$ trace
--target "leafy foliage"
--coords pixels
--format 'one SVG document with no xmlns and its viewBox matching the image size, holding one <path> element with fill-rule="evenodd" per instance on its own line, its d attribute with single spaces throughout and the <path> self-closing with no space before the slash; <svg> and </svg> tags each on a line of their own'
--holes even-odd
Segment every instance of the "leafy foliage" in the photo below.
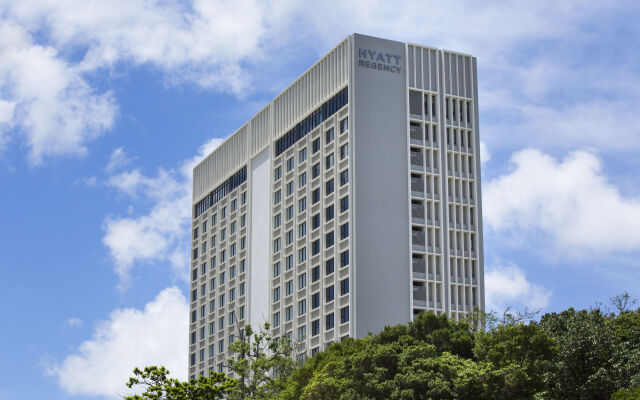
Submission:
<svg viewBox="0 0 640 400">
<path fill-rule="evenodd" d="M 138 385 L 145 386 L 145 391 L 140 395 L 124 396 L 124 400 L 209 400 L 222 399 L 227 394 L 231 392 L 235 385 L 235 381 L 220 373 L 212 373 L 209 377 L 201 376 L 197 379 L 193 379 L 189 382 L 182 382 L 177 379 L 169 378 L 169 371 L 164 367 L 150 366 L 141 370 L 137 368 L 134 369 L 134 376 L 129 379 L 127 387 L 131 388 Z"/>
</svg>

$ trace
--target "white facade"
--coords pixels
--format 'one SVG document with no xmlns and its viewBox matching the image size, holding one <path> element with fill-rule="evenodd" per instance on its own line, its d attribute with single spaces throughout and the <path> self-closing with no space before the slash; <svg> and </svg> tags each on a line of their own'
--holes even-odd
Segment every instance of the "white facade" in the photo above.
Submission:
<svg viewBox="0 0 640 400">
<path fill-rule="evenodd" d="M 273 337 L 290 336 L 300 354 L 311 354 L 346 336 L 362 337 L 387 325 L 409 322 L 417 312 L 428 310 L 459 318 L 474 307 L 484 308 L 484 295 L 476 60 L 468 55 L 354 34 L 347 38 L 300 77 L 194 169 L 191 307 L 189 338 L 189 376 L 223 370 L 229 344 L 247 322 L 259 326 L 269 320 Z"/>
</svg>

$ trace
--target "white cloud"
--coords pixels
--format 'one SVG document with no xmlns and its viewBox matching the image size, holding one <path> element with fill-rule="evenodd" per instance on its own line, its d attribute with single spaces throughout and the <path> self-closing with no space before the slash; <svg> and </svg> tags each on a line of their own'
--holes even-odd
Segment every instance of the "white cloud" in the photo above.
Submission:
<svg viewBox="0 0 640 400">
<path fill-rule="evenodd" d="M 490 160 L 491 158 L 491 154 L 488 149 L 484 142 L 480 141 L 480 155 L 481 163 L 484 164 Z"/>
<path fill-rule="evenodd" d="M 83 324 L 82 320 L 78 318 L 74 317 L 70 318 L 66 321 L 66 326 L 69 328 L 81 328 Z"/>
<path fill-rule="evenodd" d="M 125 151 L 123 147 L 119 147 L 112 152 L 109 158 L 108 163 L 106 167 L 106 171 L 110 173 L 120 169 L 128 165 L 133 159 L 128 156 Z"/>
<path fill-rule="evenodd" d="M 571 152 L 561 162 L 538 150 L 527 149 L 513 154 L 510 164 L 511 171 L 507 174 L 494 179 L 484 185 L 483 198 L 483 211 L 486 224 L 496 231 L 515 235 L 546 233 L 559 253 L 576 256 L 583 256 L 640 250 L 640 199 L 623 196 L 604 174 L 600 160 L 592 153 L 581 151 Z"/>
<path fill-rule="evenodd" d="M 109 185 L 134 198 L 141 194 L 153 201 L 153 205 L 147 214 L 124 217 L 108 217 L 104 222 L 105 233 L 103 240 L 115 262 L 115 270 L 119 277 L 119 286 L 122 290 L 129 285 L 131 268 L 138 262 L 168 261 L 179 276 L 186 277 L 186 268 L 188 263 L 190 232 L 192 173 L 193 167 L 202 159 L 222 143 L 222 139 L 215 138 L 202 145 L 197 155 L 183 162 L 177 170 L 165 171 L 160 169 L 156 177 L 148 178 L 136 169 L 112 176 L 108 181 Z"/>
<path fill-rule="evenodd" d="M 29 33 L 20 26 L 6 21 L 1 21 L 0 30 L 0 131 L 10 131 L 14 126 L 18 126 L 29 148 L 29 160 L 33 166 L 42 163 L 43 157 L 67 154 L 84 154 L 86 150 L 85 144 L 112 127 L 116 109 L 111 93 L 97 94 L 74 67 L 59 57 L 58 53 L 54 48 L 35 44 Z"/>
<path fill-rule="evenodd" d="M 487 310 L 491 311 L 502 312 L 508 307 L 527 307 L 531 309 L 542 309 L 548 305 L 551 295 L 551 291 L 547 290 L 540 286 L 529 281 L 524 272 L 514 264 L 511 263 L 505 266 L 501 266 L 494 268 L 487 268 L 485 275 L 485 282 L 486 296 L 485 301 Z"/>
<path fill-rule="evenodd" d="M 145 305 L 143 310 L 128 308 L 114 310 L 107 320 L 101 321 L 95 330 L 91 339 L 83 342 L 73 354 L 67 356 L 60 362 L 54 362 L 47 367 L 47 371 L 65 391 L 73 395 L 79 394 L 104 397 L 110 399 L 121 399 L 122 395 L 130 392 L 125 385 L 134 368 L 155 365 L 164 365 L 171 371 L 172 376 L 184 380 L 187 374 L 187 359 L 188 303 L 178 288 L 172 287 L 161 291 L 155 299 Z"/>
</svg>

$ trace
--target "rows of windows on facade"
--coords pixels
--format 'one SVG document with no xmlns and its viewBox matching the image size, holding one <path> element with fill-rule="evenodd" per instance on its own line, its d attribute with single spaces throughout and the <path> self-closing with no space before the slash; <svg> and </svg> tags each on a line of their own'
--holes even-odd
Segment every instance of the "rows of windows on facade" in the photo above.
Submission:
<svg viewBox="0 0 640 400">
<path fill-rule="evenodd" d="M 322 123 L 346 105 L 348 92 L 344 89 L 286 135 L 275 144 L 276 157 L 272 175 L 274 180 L 272 209 L 273 255 L 274 256 L 271 301 L 273 312 L 269 320 L 276 335 L 289 337 L 294 343 L 312 339 L 321 334 L 321 319 L 317 318 L 307 323 L 299 318 L 307 314 L 307 301 L 312 311 L 320 308 L 322 304 L 337 304 L 336 297 L 342 300 L 338 309 L 323 316 L 325 332 L 333 330 L 339 316 L 339 326 L 348 326 L 350 314 L 348 304 L 349 226 L 348 221 L 349 199 L 346 187 L 349 181 L 348 160 L 348 118 L 342 118 L 335 127 L 323 131 Z M 191 331 L 190 338 L 190 363 L 192 367 L 216 356 L 217 371 L 225 371 L 224 354 L 230 344 L 243 334 L 246 312 L 246 233 L 247 171 L 245 166 L 194 206 Z M 320 253 L 337 252 L 336 257 L 323 257 L 324 287 L 306 295 L 307 275 L 314 287 L 322 279 L 320 264 L 310 267 L 307 261 L 307 250 L 311 260 L 318 260 Z M 296 318 L 296 337 L 291 329 L 282 333 L 279 329 L 282 322 L 286 324 Z M 281 289 L 285 298 L 296 294 L 297 305 L 285 305 L 280 302 Z M 321 202 L 323 208 L 312 214 L 306 209 L 317 210 Z M 310 352 L 314 354 L 321 349 L 317 345 Z M 304 358 L 307 350 L 302 350 L 299 355 Z M 335 295 L 335 287 L 339 287 L 339 296 Z M 295 280 L 290 271 L 296 270 Z M 336 284 L 329 284 L 332 277 Z"/>
<path fill-rule="evenodd" d="M 443 312 L 442 297 L 444 292 L 443 281 L 443 261 L 441 255 L 442 230 L 440 188 L 442 176 L 440 167 L 442 162 L 439 141 L 438 108 L 437 93 L 409 90 L 410 130 L 409 134 L 412 235 L 412 264 L 414 317 L 425 309 L 436 309 L 438 313 Z M 474 193 L 475 189 L 475 133 L 473 129 L 472 106 L 470 99 L 457 99 L 447 95 L 444 108 L 445 115 L 446 165 L 448 221 L 449 264 L 451 289 L 449 299 L 453 316 L 458 316 L 455 311 L 466 312 L 479 304 L 478 280 L 479 268 L 476 255 L 476 217 Z"/>
</svg>

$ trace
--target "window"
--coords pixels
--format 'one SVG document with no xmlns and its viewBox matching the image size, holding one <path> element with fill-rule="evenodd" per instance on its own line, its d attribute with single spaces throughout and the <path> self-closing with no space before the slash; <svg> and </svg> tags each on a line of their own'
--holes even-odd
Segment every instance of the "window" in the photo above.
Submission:
<svg viewBox="0 0 640 400">
<path fill-rule="evenodd" d="M 320 226 L 320 215 L 319 213 L 312 216 L 312 231 Z"/>
<path fill-rule="evenodd" d="M 293 206 L 292 205 L 288 207 L 287 206 L 286 213 L 287 220 L 289 220 L 293 218 L 293 214 L 294 214 L 293 210 Z"/>
<path fill-rule="evenodd" d="M 285 236 L 286 240 L 286 244 L 288 245 L 292 244 L 293 240 L 293 230 L 289 230 L 286 234 Z"/>
<path fill-rule="evenodd" d="M 342 186 L 348 183 L 348 170 L 345 170 L 340 173 L 340 185 Z"/>
<path fill-rule="evenodd" d="M 196 353 L 191 353 L 190 358 L 190 365 L 193 366 L 196 364 Z"/>
<path fill-rule="evenodd" d="M 245 261 L 244 259 L 240 261 L 240 273 L 244 273 L 245 271 L 246 263 L 246 259 Z"/>
<path fill-rule="evenodd" d="M 225 352 L 224 351 L 224 339 L 220 339 L 222 340 L 219 340 L 218 345 L 218 349 L 219 353 Z"/>
<path fill-rule="evenodd" d="M 214 357 L 215 353 L 215 347 L 212 343 L 210 346 L 209 344 L 209 358 Z"/>
<path fill-rule="evenodd" d="M 286 161 L 287 172 L 291 171 L 294 167 L 294 161 L 293 156 Z"/>
<path fill-rule="evenodd" d="M 203 325 L 200 329 L 200 340 L 204 340 L 205 336 L 205 328 Z"/>
<path fill-rule="evenodd" d="M 321 189 L 317 188 L 316 189 L 312 191 L 312 203 L 315 204 L 320 201 L 320 190 Z"/>
<path fill-rule="evenodd" d="M 225 272 L 221 272 L 220 275 L 219 280 L 220 278 L 220 285 L 223 285 L 225 282 Z"/>
<path fill-rule="evenodd" d="M 215 311 L 215 299 L 214 299 L 210 301 L 209 306 L 209 312 L 211 313 Z"/>
<path fill-rule="evenodd" d="M 224 329 L 224 316 L 221 316 L 218 321 L 218 329 L 220 330 Z"/>
<path fill-rule="evenodd" d="M 210 322 L 209 325 L 209 335 L 213 335 L 215 332 L 215 322 Z"/>
<path fill-rule="evenodd" d="M 304 197 L 298 201 L 298 203 L 299 213 L 300 213 L 306 210 L 306 197 Z"/>
<path fill-rule="evenodd" d="M 346 250 L 340 254 L 341 262 L 341 267 L 347 266 L 349 263 L 349 250 Z"/>
<path fill-rule="evenodd" d="M 273 289 L 273 302 L 276 302 L 280 300 L 280 287 L 277 287 Z"/>
<path fill-rule="evenodd" d="M 205 254 L 207 250 L 207 242 L 205 242 L 207 241 L 203 242 L 201 248 L 202 246 L 202 254 Z"/>
<path fill-rule="evenodd" d="M 197 289 L 193 289 L 192 292 L 192 301 L 196 301 L 197 299 Z"/>
<path fill-rule="evenodd" d="M 298 289 L 302 289 L 306 287 L 306 273 L 304 273 L 298 276 Z"/>
<path fill-rule="evenodd" d="M 236 229 L 236 222 L 232 222 L 230 225 L 230 233 L 231 235 L 235 233 Z"/>
<path fill-rule="evenodd" d="M 349 293 L 349 278 L 346 278 L 340 282 L 340 294 L 343 295 Z"/>
<path fill-rule="evenodd" d="M 326 234 L 325 235 L 325 248 L 328 248 L 334 245 L 334 233 L 333 231 Z"/>
<path fill-rule="evenodd" d="M 285 286 L 286 292 L 286 296 L 288 296 L 292 294 L 294 290 L 293 281 L 294 280 L 290 280 L 286 282 Z"/>
<path fill-rule="evenodd" d="M 348 155 L 348 144 L 344 144 L 344 145 L 340 147 L 340 158 L 341 160 L 346 158 Z"/>
<path fill-rule="evenodd" d="M 312 321 L 311 326 L 312 324 L 312 336 L 316 336 L 319 334 L 320 330 L 320 324 L 319 319 L 315 319 L 317 320 Z"/>
<path fill-rule="evenodd" d="M 289 306 L 285 308 L 285 321 L 290 321 L 293 317 L 293 313 L 292 306 Z"/>
<path fill-rule="evenodd" d="M 273 265 L 273 276 L 274 278 L 279 276 L 280 274 L 280 262 L 278 262 Z"/>
<path fill-rule="evenodd" d="M 328 221 L 332 220 L 334 217 L 334 206 L 332 205 L 325 209 L 325 220 Z"/>
<path fill-rule="evenodd" d="M 304 340 L 306 337 L 306 326 L 302 326 L 298 328 L 298 331 L 297 340 L 300 341 Z"/>
<path fill-rule="evenodd" d="M 340 208 L 341 212 L 344 212 L 348 210 L 349 205 L 349 201 L 348 196 L 346 196 L 340 199 Z"/>
<path fill-rule="evenodd" d="M 220 256 L 221 262 L 225 262 L 226 258 L 226 254 L 225 250 L 223 250 L 220 252 Z"/>
<path fill-rule="evenodd" d="M 341 133 L 345 132 L 348 128 L 348 118 L 346 118 L 340 121 L 340 133 Z"/>
<path fill-rule="evenodd" d="M 241 250 L 244 250 L 246 247 L 246 237 L 242 237 L 240 241 L 240 246 Z"/>
<path fill-rule="evenodd" d="M 305 186 L 306 184 L 306 172 L 299 175 L 299 186 L 300 188 Z"/>
<path fill-rule="evenodd" d="M 239 287 L 239 290 L 240 296 L 244 296 L 245 294 L 245 282 L 242 282 Z"/>
<path fill-rule="evenodd" d="M 341 225 L 340 229 L 341 239 L 344 239 L 348 237 L 349 235 L 349 225 L 350 224 L 346 223 L 342 225 Z"/>
<path fill-rule="evenodd" d="M 198 237 L 198 230 L 199 228 L 197 227 L 193 229 L 193 239 L 197 239 Z"/>
<path fill-rule="evenodd" d="M 225 303 L 225 295 L 224 293 L 219 296 L 219 307 L 224 307 Z"/>
<path fill-rule="evenodd" d="M 207 269 L 207 264 L 205 261 L 201 266 L 201 275 L 205 276 Z"/>
<path fill-rule="evenodd" d="M 306 247 L 305 247 L 298 250 L 298 263 L 302 263 L 306 261 Z"/>
<path fill-rule="evenodd" d="M 212 247 L 216 245 L 216 235 L 214 235 L 216 234 L 212 235 L 211 240 L 211 245 Z"/>
<path fill-rule="evenodd" d="M 281 224 L 281 214 L 278 214 L 274 216 L 274 228 L 276 228 L 280 226 Z"/>
<path fill-rule="evenodd" d="M 232 212 L 236 211 L 237 207 L 237 200 L 233 199 L 235 200 L 232 200 L 231 205 L 231 212 Z"/>
<path fill-rule="evenodd" d="M 243 206 L 246 202 L 247 196 L 247 192 L 243 192 L 241 195 L 241 204 L 243 204 Z"/>
<path fill-rule="evenodd" d="M 318 239 L 312 242 L 312 257 L 320 252 L 320 239 Z"/>
<path fill-rule="evenodd" d="M 202 227 L 202 232 L 205 233 L 207 232 L 207 222 L 208 222 L 206 219 L 204 222 L 203 220 Z"/>
<path fill-rule="evenodd" d="M 325 133 L 325 140 L 326 144 L 330 143 L 334 138 L 334 132 L 333 128 L 329 130 Z"/>
<path fill-rule="evenodd" d="M 203 304 L 200 308 L 200 318 L 204 318 L 206 315 L 206 306 L 204 305 Z"/>
<path fill-rule="evenodd" d="M 234 301 L 235 299 L 235 288 L 231 288 L 233 289 L 230 289 L 229 294 L 229 301 Z"/>
<path fill-rule="evenodd" d="M 234 266 L 233 265 L 230 269 L 230 279 L 233 279 L 235 277 L 236 273 L 236 267 Z"/>
<path fill-rule="evenodd" d="M 306 234 L 306 222 L 302 222 L 298 227 L 298 237 L 301 238 L 305 236 Z"/>
<path fill-rule="evenodd" d="M 191 340 L 190 344 L 195 344 L 197 340 L 196 331 L 192 331 L 194 332 L 191 332 Z"/>
<path fill-rule="evenodd" d="M 240 320 L 244 320 L 245 316 L 245 307 L 244 305 L 240 307 L 239 312 L 239 318 Z"/>
<path fill-rule="evenodd" d="M 334 300 L 334 287 L 333 285 L 326 288 L 325 289 L 325 303 L 328 303 Z"/>
<path fill-rule="evenodd" d="M 233 243 L 230 248 L 230 257 L 231 257 L 235 256 L 236 252 L 236 245 L 237 244 Z"/>
<path fill-rule="evenodd" d="M 217 214 L 213 214 L 215 215 L 212 215 L 212 226 L 215 226 L 217 222 Z"/>
<path fill-rule="evenodd" d="M 235 311 L 231 311 L 229 314 L 229 323 L 230 325 L 235 323 L 236 318 L 235 317 Z M 230 342 L 231 344 L 231 339 Z"/>
<path fill-rule="evenodd" d="M 318 352 L 319 354 L 319 347 L 316 347 L 312 349 L 312 357 L 316 355 Z"/>
<path fill-rule="evenodd" d="M 312 309 L 315 309 L 319 307 L 320 303 L 320 293 L 318 292 L 313 294 L 312 293 L 311 299 L 312 305 Z"/>
<path fill-rule="evenodd" d="M 274 252 L 276 252 L 280 251 L 281 244 L 280 242 L 280 238 L 278 238 L 274 240 L 273 249 Z"/>
<path fill-rule="evenodd" d="M 325 275 L 329 275 L 333 273 L 334 271 L 334 259 L 332 258 L 330 259 L 325 261 Z"/>
<path fill-rule="evenodd" d="M 192 280 L 197 280 L 197 277 L 198 273 L 197 275 L 198 269 L 196 268 L 192 270 Z"/>
<path fill-rule="evenodd" d="M 288 255 L 285 260 L 286 266 L 286 270 L 289 270 L 293 268 L 293 257 L 292 255 Z"/>
<path fill-rule="evenodd" d="M 316 163 L 316 164 L 312 166 L 312 179 L 314 179 L 320 175 L 320 167 L 319 163 Z"/>
<path fill-rule="evenodd" d="M 195 323 L 197 319 L 197 312 L 196 310 L 192 310 L 191 317 L 191 323 Z"/>
<path fill-rule="evenodd" d="M 318 138 L 312 142 L 312 151 L 314 154 L 320 150 L 320 139 Z"/>
<path fill-rule="evenodd" d="M 305 161 L 306 159 L 307 151 L 306 153 L 306 148 L 304 148 L 300 150 L 298 154 L 298 162 L 301 163 Z"/>
<path fill-rule="evenodd" d="M 224 219 L 226 216 L 226 207 L 223 207 L 221 210 L 221 219 Z"/>
<path fill-rule="evenodd" d="M 278 190 L 274 193 L 274 204 L 279 204 L 281 200 L 281 192 L 282 191 Z"/>
<path fill-rule="evenodd" d="M 341 317 L 340 318 L 340 322 L 343 324 L 349 321 L 349 307 L 347 306 L 345 307 L 340 309 L 340 313 Z"/>
<path fill-rule="evenodd" d="M 313 268 L 311 273 L 312 275 L 312 282 L 315 282 L 319 280 L 320 278 L 320 268 L 321 267 L 317 266 Z"/>
<path fill-rule="evenodd" d="M 330 169 L 334 164 L 334 154 L 332 153 L 325 157 L 325 167 L 326 169 Z"/>
<path fill-rule="evenodd" d="M 334 180 L 332 179 L 325 183 L 325 195 L 329 195 L 329 194 L 333 193 L 334 189 Z"/>
<path fill-rule="evenodd" d="M 334 314 L 332 313 L 330 314 L 328 314 L 325 318 L 325 330 L 329 330 L 334 328 Z"/>
<path fill-rule="evenodd" d="M 206 292 L 206 283 L 201 285 L 201 296 L 205 296 Z"/>
<path fill-rule="evenodd" d="M 195 261 L 198 257 L 198 248 L 194 248 L 196 249 L 193 249 L 193 258 Z"/>
<path fill-rule="evenodd" d="M 286 184 L 286 188 L 287 196 L 289 196 L 293 194 L 294 188 L 293 181 L 291 181 Z"/>
<path fill-rule="evenodd" d="M 304 299 L 298 302 L 298 315 L 304 315 L 306 312 L 306 299 Z"/>
</svg>

